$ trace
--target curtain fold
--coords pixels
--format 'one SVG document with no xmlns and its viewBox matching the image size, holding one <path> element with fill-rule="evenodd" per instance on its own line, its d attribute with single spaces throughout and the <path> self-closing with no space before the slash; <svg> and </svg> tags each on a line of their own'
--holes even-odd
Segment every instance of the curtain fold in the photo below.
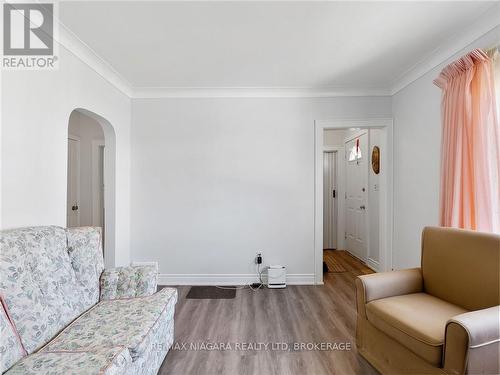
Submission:
<svg viewBox="0 0 500 375">
<path fill-rule="evenodd" d="M 482 51 L 477 49 L 445 67 L 434 82 L 442 91 L 442 136 L 440 202 L 440 225 L 498 233 L 500 229 L 499 205 L 500 139 L 492 60 Z"/>
</svg>

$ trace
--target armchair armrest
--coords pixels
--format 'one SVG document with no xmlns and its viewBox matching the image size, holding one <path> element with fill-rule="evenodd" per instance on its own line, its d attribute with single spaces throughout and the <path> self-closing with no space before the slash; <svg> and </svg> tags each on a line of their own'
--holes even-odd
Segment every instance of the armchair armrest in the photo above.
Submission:
<svg viewBox="0 0 500 375">
<path fill-rule="evenodd" d="M 446 325 L 444 355 L 444 368 L 447 373 L 456 374 L 474 373 L 495 374 L 499 374 L 500 326 L 500 306 L 497 306 L 489 308 L 470 312 L 458 315 L 449 320 Z"/>
<path fill-rule="evenodd" d="M 156 266 L 150 265 L 145 266 L 138 266 L 120 267 L 109 269 L 105 269 L 102 273 L 100 279 L 100 301 L 124 298 L 129 298 L 146 296 L 154 294 L 157 289 L 158 270 Z"/>
<path fill-rule="evenodd" d="M 368 302 L 379 299 L 400 295 L 423 292 L 423 280 L 420 268 L 409 269 L 358 276 L 355 282 L 356 286 L 357 304 L 358 315 L 359 314 L 366 318 L 365 306 Z"/>
</svg>

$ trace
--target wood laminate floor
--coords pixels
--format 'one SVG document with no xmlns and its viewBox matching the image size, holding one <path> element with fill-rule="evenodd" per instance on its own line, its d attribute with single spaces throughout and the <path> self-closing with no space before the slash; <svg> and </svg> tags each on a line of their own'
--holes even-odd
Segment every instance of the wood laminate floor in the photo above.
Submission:
<svg viewBox="0 0 500 375">
<path fill-rule="evenodd" d="M 370 268 L 361 262 L 353 256 L 348 252 L 344 250 L 339 250 L 325 249 L 324 252 L 323 259 L 326 263 L 329 269 L 329 273 L 345 272 L 349 271 L 353 271 L 359 274 L 366 274 L 374 272 Z"/>
<path fill-rule="evenodd" d="M 370 272 L 362 263 L 352 257 L 347 261 L 355 266 L 344 272 L 328 273 L 324 275 L 325 286 L 289 286 L 285 289 L 238 290 L 234 299 L 204 300 L 186 299 L 190 286 L 178 286 L 179 296 L 175 316 L 175 341 L 160 370 L 160 375 L 221 374 L 235 375 L 252 374 L 266 375 L 271 374 L 378 374 L 357 352 L 355 342 L 356 309 L 354 281 L 356 276 Z M 342 257 L 346 255 L 339 252 L 328 255 Z M 212 350 L 216 345 L 227 350 Z M 313 348 L 313 344 L 322 344 L 323 348 L 319 347 Z M 303 347 L 295 347 L 302 343 Z"/>
</svg>

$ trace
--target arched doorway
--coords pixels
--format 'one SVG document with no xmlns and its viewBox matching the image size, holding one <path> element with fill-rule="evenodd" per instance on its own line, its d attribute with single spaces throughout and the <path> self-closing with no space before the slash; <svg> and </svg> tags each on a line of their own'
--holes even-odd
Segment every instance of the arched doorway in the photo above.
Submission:
<svg viewBox="0 0 500 375">
<path fill-rule="evenodd" d="M 86 226 L 96 226 L 102 228 L 104 257 L 106 266 L 113 266 L 115 262 L 115 137 L 114 130 L 110 122 L 95 113 L 81 108 L 77 108 L 71 112 L 68 122 L 67 195 L 67 227 Z"/>
</svg>

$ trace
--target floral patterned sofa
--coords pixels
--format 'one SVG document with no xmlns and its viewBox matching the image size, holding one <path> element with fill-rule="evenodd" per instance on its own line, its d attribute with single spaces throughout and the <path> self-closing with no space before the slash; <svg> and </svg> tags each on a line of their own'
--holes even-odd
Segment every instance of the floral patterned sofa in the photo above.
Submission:
<svg viewBox="0 0 500 375">
<path fill-rule="evenodd" d="M 54 226 L 45 226 L 1 231 L 0 241 L 0 372 L 10 375 L 17 374 L 49 374 L 53 375 L 82 374 L 156 374 L 173 342 L 174 312 L 178 292 L 171 288 L 165 288 L 157 292 L 157 268 L 152 266 L 126 267 L 104 270 L 100 230 L 92 227 L 66 229 Z"/>
</svg>

